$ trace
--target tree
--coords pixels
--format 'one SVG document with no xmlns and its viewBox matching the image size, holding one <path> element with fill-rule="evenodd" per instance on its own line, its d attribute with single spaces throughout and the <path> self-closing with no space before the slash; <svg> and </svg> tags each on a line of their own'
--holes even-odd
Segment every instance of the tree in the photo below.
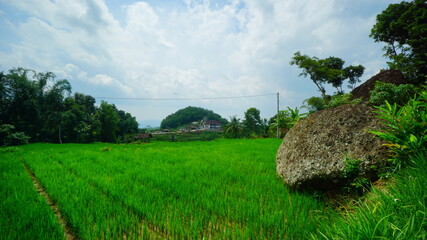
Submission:
<svg viewBox="0 0 427 240">
<path fill-rule="evenodd" d="M 363 74 L 365 69 L 365 67 L 361 65 L 353 66 L 351 65 L 343 69 L 345 78 L 348 78 L 348 82 L 349 82 L 348 88 L 352 90 L 356 87 L 356 84 L 360 82 L 360 78 Z"/>
<path fill-rule="evenodd" d="M 118 115 L 116 109 L 114 105 L 111 105 L 104 101 L 102 101 L 97 113 L 100 124 L 101 122 L 100 140 L 104 142 L 111 142 L 113 143 L 117 141 L 117 134 L 119 130 L 119 125 L 118 127 L 119 120 Z"/>
<path fill-rule="evenodd" d="M 403 2 L 396 4 L 391 4 L 381 13 L 377 15 L 375 24 L 371 30 L 370 36 L 377 42 L 382 42 L 386 43 L 385 49 L 385 56 L 391 60 L 388 64 L 390 68 L 400 70 L 409 79 L 413 81 L 417 84 L 423 83 L 427 77 L 427 3 L 423 0 L 416 0 L 411 2 Z"/>
<path fill-rule="evenodd" d="M 98 136 L 103 141 L 112 142 L 116 142 L 117 137 L 126 134 L 132 134 L 137 132 L 138 123 L 135 118 L 131 114 L 119 110 L 113 105 L 103 102 L 98 109 L 95 106 L 95 99 L 91 96 L 79 93 L 75 93 L 73 97 L 69 96 L 71 92 L 71 85 L 66 79 L 58 80 L 53 72 L 38 73 L 30 69 L 20 68 L 13 68 L 6 74 L 0 71 L 0 124 L 7 126 L 13 126 L 17 131 L 11 134 L 11 139 L 27 139 L 27 134 L 32 141 L 55 142 L 62 142 L 62 139 L 67 142 L 94 142 Z"/>
<path fill-rule="evenodd" d="M 160 126 L 162 129 L 169 128 L 176 129 L 174 128 L 182 127 L 193 122 L 198 122 L 204 120 L 215 120 L 219 122 L 223 125 L 227 125 L 227 120 L 223 118 L 218 114 L 213 112 L 212 110 L 208 110 L 203 108 L 190 106 L 179 110 L 174 113 L 169 115 L 164 119 L 162 121 Z"/>
<path fill-rule="evenodd" d="M 41 97 L 41 118 L 43 122 L 43 127 L 42 127 L 45 131 L 44 137 L 51 141 L 58 136 L 58 141 L 62 144 L 61 130 L 62 126 L 62 114 L 65 109 L 64 102 L 65 96 L 71 94 L 71 86 L 67 79 L 56 81 L 54 73 L 47 73 L 38 75 L 39 81 L 44 81 L 50 79 L 54 84 L 50 87 L 45 87 L 46 85 L 40 90 L 45 93 Z"/>
<path fill-rule="evenodd" d="M 126 135 L 132 134 L 136 134 L 138 131 L 138 125 L 139 125 L 135 117 L 134 117 L 129 113 L 126 112 L 122 110 L 119 110 L 118 112 L 119 124 L 118 122 L 119 128 L 118 136 L 124 137 Z"/>
<path fill-rule="evenodd" d="M 258 109 L 254 108 L 249 108 L 244 114 L 245 118 L 243 122 L 244 129 L 247 136 L 254 135 L 260 135 L 262 131 L 262 123 L 263 123 L 260 117 L 260 112 Z"/>
<path fill-rule="evenodd" d="M 235 116 L 231 117 L 229 122 L 225 127 L 225 136 L 229 138 L 238 138 L 242 137 L 243 133 L 243 129 L 242 124 L 239 119 Z"/>
<path fill-rule="evenodd" d="M 99 134 L 101 125 L 96 115 L 95 100 L 92 96 L 87 95 L 80 93 L 75 93 L 74 96 L 66 98 L 64 103 L 66 111 L 62 113 L 62 128 L 64 140 L 68 142 L 73 142 L 86 143 L 95 141 L 95 137 Z"/>
<path fill-rule="evenodd" d="M 289 119 L 289 121 L 292 126 L 296 124 L 298 121 L 307 116 L 307 113 L 300 113 L 300 109 L 297 108 L 297 107 L 294 109 L 290 109 L 292 108 L 288 107 L 288 110 L 290 114 Z"/>
<path fill-rule="evenodd" d="M 330 84 L 337 89 L 337 94 L 343 94 L 342 83 L 347 79 L 349 79 L 349 82 L 353 88 L 356 83 L 360 81 L 359 78 L 364 73 L 364 67 L 361 65 L 353 66 L 351 65 L 345 68 L 343 68 L 345 61 L 337 57 L 329 57 L 324 59 L 320 59 L 316 57 L 310 57 L 306 55 L 301 55 L 301 52 L 296 52 L 293 57 L 290 63 L 292 65 L 296 65 L 302 69 L 302 73 L 299 74 L 299 76 L 309 77 L 317 87 L 321 94 L 323 98 L 326 98 L 326 91 L 324 87 L 325 82 L 326 83 Z"/>
<path fill-rule="evenodd" d="M 272 136 L 277 136 L 277 127 L 279 130 L 279 134 L 280 138 L 283 138 L 286 134 L 290 128 L 288 120 L 290 115 L 288 110 L 280 110 L 278 114 L 274 115 L 269 121 L 269 135 Z"/>
<path fill-rule="evenodd" d="M 307 114 L 305 113 L 300 113 L 300 109 L 296 108 L 292 109 L 288 106 L 287 110 L 283 110 L 279 111 L 279 117 L 277 117 L 277 114 L 271 118 L 270 117 L 269 124 L 269 129 L 270 135 L 276 135 L 277 127 L 277 125 L 279 125 L 279 129 L 280 137 L 284 137 L 285 134 L 301 119 L 307 116 Z"/>
<path fill-rule="evenodd" d="M 337 94 L 342 94 L 343 92 L 342 85 L 344 81 L 345 77 L 343 70 L 343 66 L 345 62 L 341 59 L 336 57 L 328 57 L 328 58 L 320 60 L 320 64 L 321 64 L 325 65 L 327 69 L 325 72 L 326 73 L 325 77 L 325 81 L 330 84 L 335 88 L 337 89 Z"/>
<path fill-rule="evenodd" d="M 4 72 L 0 72 L 0 118 L 0 122 L 6 120 L 8 116 L 8 112 L 10 108 L 10 104 L 11 92 L 9 79 Z"/>
<path fill-rule="evenodd" d="M 10 69 L 8 74 L 4 75 L 2 83 L 5 95 L 4 96 L 4 100 L 6 103 L 4 107 L 4 112 L 1 122 L 14 125 L 17 131 L 24 132 L 33 139 L 38 139 L 38 132 L 41 127 L 39 126 L 41 122 L 40 117 L 40 106 L 38 102 L 39 98 L 37 88 L 35 81 L 29 81 L 30 74 L 35 72 L 31 70 L 22 68 Z"/>
<path fill-rule="evenodd" d="M 294 54 L 294 56 L 289 64 L 293 65 L 297 65 L 300 69 L 301 67 L 302 71 L 303 72 L 298 75 L 306 77 L 309 76 L 310 78 L 316 86 L 321 93 L 324 98 L 326 94 L 326 91 L 323 85 L 325 82 L 325 77 L 327 74 L 327 67 L 320 63 L 322 62 L 316 57 L 312 57 L 312 58 L 307 55 L 302 55 L 299 51 Z"/>
<path fill-rule="evenodd" d="M 13 125 L 7 124 L 0 124 L 0 146 L 6 146 L 19 145 L 28 144 L 28 141 L 30 137 L 26 136 L 23 132 L 14 132 L 15 127 Z"/>
<path fill-rule="evenodd" d="M 303 107 L 306 108 L 310 112 L 308 113 L 313 113 L 324 109 L 326 108 L 326 104 L 324 98 L 314 96 L 303 101 L 304 105 Z"/>
<path fill-rule="evenodd" d="M 10 69 L 8 74 L 1 73 L 0 101 L 2 102 L 2 109 L 0 112 L 1 122 L 12 124 L 16 127 L 17 131 L 21 131 L 28 135 L 35 141 L 52 141 L 56 138 L 60 124 L 60 112 L 63 111 L 63 102 L 65 95 L 71 93 L 71 84 L 66 80 L 56 80 L 54 74 L 50 72 L 42 73 L 38 73 L 30 69 L 18 68 Z"/>
</svg>

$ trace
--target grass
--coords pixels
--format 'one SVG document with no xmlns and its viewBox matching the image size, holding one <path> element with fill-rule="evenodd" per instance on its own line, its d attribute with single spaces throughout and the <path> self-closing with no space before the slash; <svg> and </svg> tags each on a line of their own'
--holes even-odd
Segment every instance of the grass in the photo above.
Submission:
<svg viewBox="0 0 427 240">
<path fill-rule="evenodd" d="M 28 174 L 25 170 L 24 166 L 16 156 L 20 148 L 1 148 L 0 155 L 0 209 L 0 239 L 63 239 L 64 235 L 59 224 L 56 219 L 54 213 L 46 203 L 45 199 L 37 193 Z"/>
<path fill-rule="evenodd" d="M 309 239 L 426 239 L 426 165 L 425 156 L 418 156 L 417 164 L 401 173 L 387 192 L 377 191 L 343 214 L 328 208 L 324 202 L 310 194 L 290 192 L 275 174 L 275 155 L 281 141 L 276 139 L 263 139 L 241 140 L 222 139 L 208 142 L 155 142 L 147 144 L 116 145 L 112 144 L 33 144 L 20 147 L 8 152 L 4 150 L 0 153 L 1 178 L 2 192 L 0 206 L 1 232 L 8 231 L 3 239 L 19 239 L 24 229 L 30 229 L 23 239 L 62 239 L 61 231 L 50 209 L 36 193 L 22 163 L 26 163 L 58 206 L 74 232 L 80 239 L 157 239 L 161 238 L 178 239 Z M 43 216 L 31 221 L 26 220 L 29 209 Z M 36 205 L 26 205 L 27 198 L 33 200 Z M 14 218 L 12 222 L 7 220 L 12 214 Z"/>
<path fill-rule="evenodd" d="M 342 215 L 336 215 L 333 224 L 327 223 L 322 224 L 316 234 L 311 235 L 313 239 L 401 239 L 427 239 L 427 153 L 424 152 L 411 157 L 413 165 L 398 173 L 388 187 L 382 190 L 374 188 L 371 193 Z"/>
<path fill-rule="evenodd" d="M 17 152 L 16 156 L 29 166 L 53 199 L 78 236 L 84 239 L 123 238 L 198 238 L 208 237 L 219 238 L 297 238 L 315 230 L 315 221 L 325 206 L 322 202 L 305 194 L 290 194 L 275 173 L 275 153 L 281 141 L 274 139 L 260 139 L 256 140 L 220 140 L 209 142 L 181 142 L 177 143 L 157 142 L 147 144 L 131 145 L 94 144 L 86 145 L 70 144 L 66 145 L 34 144 L 22 147 L 22 151 Z"/>
</svg>

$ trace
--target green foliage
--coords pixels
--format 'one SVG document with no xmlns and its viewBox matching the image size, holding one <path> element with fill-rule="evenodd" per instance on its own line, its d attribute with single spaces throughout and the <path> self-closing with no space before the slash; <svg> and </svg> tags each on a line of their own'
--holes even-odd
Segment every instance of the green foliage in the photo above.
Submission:
<svg viewBox="0 0 427 240">
<path fill-rule="evenodd" d="M 360 170 L 361 168 L 360 163 L 364 160 L 358 159 L 354 159 L 350 157 L 346 157 L 344 162 L 345 164 L 344 174 L 343 177 L 348 181 L 347 185 L 344 186 L 344 188 L 348 193 L 352 193 L 354 192 L 359 194 L 365 191 L 366 191 L 367 187 L 368 187 L 369 183 L 368 179 L 366 177 L 360 176 Z"/>
<path fill-rule="evenodd" d="M 305 105 L 303 107 L 308 109 L 310 114 L 327 108 L 332 108 L 340 106 L 346 104 L 359 104 L 361 101 L 361 99 L 352 99 L 352 97 L 351 93 L 346 93 L 348 94 L 338 94 L 331 96 L 327 95 L 325 98 L 317 97 L 312 97 L 303 101 Z"/>
<path fill-rule="evenodd" d="M 260 136 L 263 132 L 263 123 L 260 116 L 260 112 L 258 109 L 254 108 L 249 108 L 244 114 L 245 118 L 243 121 L 244 135 L 247 137 L 251 137 L 251 138 Z"/>
<path fill-rule="evenodd" d="M 279 130 L 280 138 L 283 138 L 290 129 L 301 119 L 305 118 L 307 115 L 307 113 L 300 113 L 300 109 L 296 108 L 292 109 L 288 107 L 288 109 L 279 111 L 279 118 L 277 118 L 277 114 L 271 118 L 270 117 L 269 124 L 269 135 L 272 137 L 276 137 L 277 133 L 277 124 L 279 124 Z"/>
<path fill-rule="evenodd" d="M 391 104 L 395 104 L 402 105 L 408 102 L 410 98 L 414 96 L 416 92 L 415 86 L 411 84 L 402 84 L 398 85 L 394 84 L 381 82 L 377 82 L 374 89 L 370 92 L 370 99 L 368 103 L 375 106 L 380 106 L 384 105 L 386 101 Z"/>
<path fill-rule="evenodd" d="M 111 105 L 106 102 L 102 101 L 99 109 L 97 113 L 101 124 L 101 128 L 100 137 L 101 141 L 115 143 L 117 140 L 117 134 L 119 130 L 118 124 L 119 122 L 118 114 L 116 109 L 114 105 Z"/>
<path fill-rule="evenodd" d="M 386 57 L 390 58 L 389 67 L 400 70 L 405 76 L 416 84 L 420 84 L 424 82 L 427 76 L 427 46 L 427 3 L 423 0 L 415 0 L 411 2 L 403 2 L 395 4 L 390 4 L 381 14 L 377 15 L 376 22 L 371 31 L 370 36 L 377 42 L 383 42 L 387 44 L 384 48 Z"/>
<path fill-rule="evenodd" d="M 344 162 L 345 164 L 344 174 L 344 178 L 348 178 L 347 179 L 351 178 L 355 178 L 359 175 L 360 169 L 360 162 L 363 160 L 359 159 L 355 159 L 348 157 L 346 157 Z"/>
<path fill-rule="evenodd" d="M 50 72 L 42 73 L 38 73 L 32 70 L 21 68 L 10 69 L 8 74 L 1 74 L 1 85 L 0 89 L 1 93 L 1 100 L 4 105 L 2 106 L 3 110 L 0 113 L 0 122 L 12 124 L 16 127 L 18 132 L 23 132 L 35 141 L 42 140 L 42 141 L 51 140 L 57 136 L 57 130 L 60 123 L 59 113 L 63 110 L 63 100 L 65 96 L 71 92 L 71 84 L 66 80 L 56 80 L 54 74 Z"/>
<path fill-rule="evenodd" d="M 239 138 L 243 137 L 243 126 L 240 120 L 235 116 L 231 117 L 229 123 L 225 126 L 224 131 L 224 136 L 227 138 Z"/>
<path fill-rule="evenodd" d="M 169 129 L 167 128 L 175 129 L 184 126 L 193 122 L 199 122 L 203 120 L 207 121 L 208 120 L 215 120 L 219 122 L 223 125 L 227 124 L 227 120 L 223 118 L 218 114 L 213 112 L 212 110 L 208 110 L 203 108 L 190 106 L 183 109 L 181 109 L 163 119 L 160 127 L 163 129 Z"/>
<path fill-rule="evenodd" d="M 0 146 L 11 146 L 28 144 L 29 142 L 30 137 L 26 135 L 22 132 L 14 132 L 15 127 L 13 125 L 7 124 L 0 124 Z"/>
<path fill-rule="evenodd" d="M 365 69 L 362 65 L 358 65 L 356 66 L 351 65 L 343 69 L 345 78 L 348 78 L 348 83 L 349 83 L 348 87 L 349 89 L 353 89 L 357 86 L 355 85 L 360 82 L 360 78 L 363 74 Z"/>
<path fill-rule="evenodd" d="M 110 144 L 69 144 L 65 145 L 37 144 L 24 146 L 24 150 L 13 154 L 29 165 L 54 200 L 60 206 L 63 214 L 81 239 L 125 238 L 134 239 L 202 239 L 209 236 L 213 239 L 306 239 L 310 233 L 317 229 L 317 220 L 325 210 L 325 204 L 309 195 L 289 191 L 275 175 L 275 154 L 282 140 L 274 139 L 224 139 L 208 142 L 155 142 L 148 144 L 114 145 Z M 2 201 L 5 195 L 0 195 Z"/>
<path fill-rule="evenodd" d="M 344 67 L 343 66 L 345 62 L 341 59 L 336 57 L 329 57 L 324 59 L 320 59 L 316 57 L 310 57 L 307 55 L 303 55 L 302 56 L 300 52 L 296 52 L 293 57 L 290 63 L 292 65 L 296 65 L 303 70 L 301 74 L 300 72 L 300 76 L 309 77 L 313 82 L 321 93 L 323 98 L 327 97 L 326 96 L 326 91 L 323 85 L 326 83 L 331 84 L 337 90 L 337 94 L 342 94 L 343 92 L 342 85 L 345 79 L 348 79 L 350 88 L 354 88 L 357 82 L 360 82 L 359 78 L 362 76 L 365 68 L 361 65 Z"/>
<path fill-rule="evenodd" d="M 118 125 L 118 134 L 119 136 L 132 135 L 134 136 L 138 131 L 138 123 L 136 120 L 136 118 L 129 113 L 124 112 L 126 111 L 119 110 L 117 111 L 119 120 Z"/>
<path fill-rule="evenodd" d="M 87 143 L 95 141 L 96 136 L 99 135 L 101 124 L 96 114 L 95 99 L 91 96 L 80 93 L 75 93 L 74 96 L 66 98 L 64 103 L 66 111 L 62 113 L 62 119 L 61 123 L 62 137 L 64 142 L 68 142 Z"/>
<path fill-rule="evenodd" d="M 312 97 L 307 99 L 303 101 L 304 106 L 302 106 L 308 110 L 310 114 L 324 109 L 326 108 L 324 98 L 320 97 L 316 97 L 314 96 Z"/>
<path fill-rule="evenodd" d="M 332 108 L 340 106 L 346 104 L 357 104 L 361 102 L 361 100 L 359 99 L 352 99 L 352 95 L 349 93 L 345 94 L 342 94 L 331 96 L 331 98 L 326 101 L 325 109 L 326 108 Z"/>
<path fill-rule="evenodd" d="M 112 141 L 127 134 L 133 134 L 137 132 L 138 124 L 135 118 L 128 113 L 118 110 L 114 105 L 111 114 L 118 116 L 118 120 L 114 124 L 118 126 L 110 126 L 105 119 L 105 108 L 99 109 L 95 108 L 95 100 L 92 96 L 76 93 L 70 98 L 71 88 L 70 83 L 65 79 L 57 80 L 55 74 L 50 72 L 42 73 L 38 73 L 30 69 L 18 68 L 10 69 L 8 74 L 0 73 L 0 102 L 2 107 L 0 109 L 0 122 L 13 125 L 15 126 L 17 132 L 10 136 L 10 144 L 26 143 L 25 135 L 29 136 L 33 142 L 77 142 L 84 143 L 97 141 Z M 108 131 L 111 136 L 106 136 Z M 104 126 L 109 129 L 103 129 Z"/>
<path fill-rule="evenodd" d="M 201 239 L 208 236 L 214 239 L 414 239 L 424 239 L 427 235 L 427 206 L 424 200 L 427 195 L 427 152 L 420 152 L 411 158 L 413 165 L 404 169 L 385 191 L 375 190 L 355 204 L 350 204 L 344 211 L 338 212 L 312 195 L 289 191 L 276 176 L 275 155 L 281 141 L 276 139 L 232 140 L 224 139 L 211 142 L 154 142 L 150 144 L 115 145 L 109 144 L 33 144 L 20 147 L 21 151 L 0 151 L 0 168 L 3 173 L 0 177 L 0 223 L 3 239 L 62 239 L 62 233 L 47 204 L 36 193 L 19 159 L 28 165 L 52 198 L 60 206 L 60 211 L 81 239 L 121 238 L 125 236 L 131 239 L 177 239 L 190 238 Z M 355 177 L 358 160 L 349 160 L 348 174 Z M 354 184 L 364 184 L 360 180 Z"/>
<path fill-rule="evenodd" d="M 5 141 L 5 145 L 7 146 L 24 145 L 29 143 L 29 141 L 30 137 L 26 135 L 22 132 L 14 132 L 16 133 L 12 133 L 6 137 Z"/>
<path fill-rule="evenodd" d="M 371 132 L 387 142 L 387 145 L 395 155 L 391 160 L 392 166 L 397 169 L 398 169 L 407 164 L 410 154 L 427 150 L 427 93 L 426 89 L 417 96 L 409 100 L 408 103 L 401 107 L 396 104 L 397 103 L 391 104 L 386 101 L 384 106 L 376 107 L 380 111 L 376 111 L 379 118 L 383 120 L 384 128 L 379 131 L 371 131 Z"/>
<path fill-rule="evenodd" d="M 35 190 L 33 184 L 20 159 L 21 153 L 16 146 L 15 147 L 0 148 L 0 200 L 0 239 L 61 239 L 65 239 L 59 223 L 56 219 L 53 212 L 43 197 L 38 194 Z"/>
<path fill-rule="evenodd" d="M 427 235 L 427 206 L 426 202 L 427 190 L 427 157 L 426 152 L 421 152 L 411 157 L 414 166 L 409 167 L 398 173 L 392 184 L 386 186 L 387 190 L 373 189 L 371 193 L 366 197 L 347 207 L 345 211 L 329 217 L 325 216 L 319 223 L 317 232 L 312 234 L 311 239 L 337 239 L 341 240 L 352 239 L 388 239 L 392 240 L 405 239 L 426 239 Z"/>
</svg>

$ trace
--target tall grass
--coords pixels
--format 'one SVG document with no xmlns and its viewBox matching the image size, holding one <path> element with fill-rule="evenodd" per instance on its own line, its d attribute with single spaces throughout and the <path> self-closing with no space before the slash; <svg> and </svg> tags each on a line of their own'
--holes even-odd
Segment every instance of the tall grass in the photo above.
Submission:
<svg viewBox="0 0 427 240">
<path fill-rule="evenodd" d="M 369 196 L 347 212 L 340 216 L 336 216 L 333 224 L 327 223 L 322 223 L 317 233 L 312 235 L 312 239 L 427 239 L 427 154 L 425 151 L 411 157 L 413 165 L 404 169 L 396 177 L 385 190 L 374 189 Z"/>
<path fill-rule="evenodd" d="M 64 239 L 64 235 L 54 213 L 46 203 L 45 199 L 37 193 L 29 176 L 20 160 L 16 157 L 18 152 L 23 151 L 19 148 L 16 147 L 12 148 L 0 148 L 0 224 L 0 239 Z"/>
<path fill-rule="evenodd" d="M 316 222 L 323 212 L 325 204 L 309 195 L 289 192 L 275 173 L 275 153 L 281 141 L 274 139 L 256 139 L 254 140 L 218 140 L 210 142 L 193 142 L 175 143 L 159 142 L 137 145 L 116 145 L 102 144 L 80 145 L 55 145 L 37 144 L 26 146 L 22 158 L 30 166 L 62 211 L 80 237 L 90 239 L 127 237 L 134 238 L 148 237 L 181 239 L 222 238 L 246 239 L 251 238 L 282 239 L 299 239 L 316 230 Z"/>
<path fill-rule="evenodd" d="M 201 239 L 205 238 L 222 239 L 423 239 L 427 237 L 426 230 L 427 170 L 425 153 L 412 158 L 415 164 L 401 172 L 387 190 L 376 190 L 345 213 L 335 212 L 311 194 L 290 192 L 275 174 L 275 155 L 281 141 L 274 139 L 233 140 L 224 139 L 208 142 L 156 142 L 136 145 L 90 144 L 66 144 L 62 145 L 44 144 L 33 144 L 21 147 L 15 152 L 0 151 L 1 182 L 0 239 L 62 239 L 63 235 L 55 218 L 43 198 L 37 195 L 22 162 L 29 166 L 49 194 L 80 239 Z"/>
<path fill-rule="evenodd" d="M 127 237 L 131 239 L 136 239 L 142 236 L 141 231 L 145 226 L 141 224 L 139 218 L 125 207 L 115 201 L 96 189 L 86 180 L 75 176 L 70 169 L 64 167 L 63 163 L 66 151 L 69 153 L 68 158 L 73 159 L 81 154 L 77 148 L 59 147 L 59 145 L 51 145 L 37 144 L 29 147 L 21 157 L 30 167 L 34 173 L 51 197 L 54 202 L 56 202 L 62 214 L 71 226 L 78 238 L 85 239 L 117 239 Z"/>
</svg>

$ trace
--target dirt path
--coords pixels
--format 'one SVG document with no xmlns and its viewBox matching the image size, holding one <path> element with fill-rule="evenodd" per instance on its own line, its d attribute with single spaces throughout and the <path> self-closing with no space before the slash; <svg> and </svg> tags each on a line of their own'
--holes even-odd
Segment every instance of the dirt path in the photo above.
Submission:
<svg viewBox="0 0 427 240">
<path fill-rule="evenodd" d="M 64 233 L 65 238 L 68 240 L 76 240 L 78 239 L 77 235 L 73 232 L 70 226 L 66 220 L 62 215 L 57 204 L 53 202 L 53 201 L 48 194 L 30 168 L 26 163 L 22 162 L 27 172 L 31 178 L 34 186 L 36 190 L 39 194 L 45 198 L 47 204 L 50 206 L 59 222 Z"/>
</svg>

